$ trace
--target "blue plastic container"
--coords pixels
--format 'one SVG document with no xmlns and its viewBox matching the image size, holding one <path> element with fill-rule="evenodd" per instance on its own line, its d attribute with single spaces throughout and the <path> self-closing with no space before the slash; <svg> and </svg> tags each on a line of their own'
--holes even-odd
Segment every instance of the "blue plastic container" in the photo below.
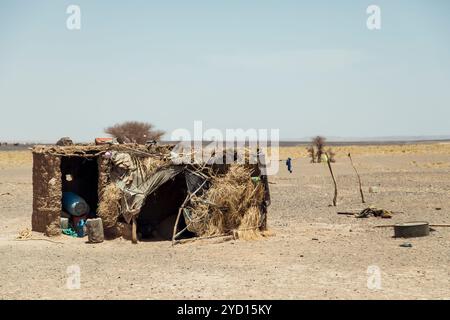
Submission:
<svg viewBox="0 0 450 320">
<path fill-rule="evenodd" d="M 85 200 L 76 194 L 72 192 L 63 192 L 63 197 L 62 199 L 63 207 L 65 211 L 72 215 L 76 216 L 80 216 L 89 213 L 90 209 L 89 206 Z"/>
<path fill-rule="evenodd" d="M 84 237 L 86 234 L 86 221 L 84 220 L 80 220 L 76 226 L 76 230 L 78 238 L 79 237 Z"/>
</svg>

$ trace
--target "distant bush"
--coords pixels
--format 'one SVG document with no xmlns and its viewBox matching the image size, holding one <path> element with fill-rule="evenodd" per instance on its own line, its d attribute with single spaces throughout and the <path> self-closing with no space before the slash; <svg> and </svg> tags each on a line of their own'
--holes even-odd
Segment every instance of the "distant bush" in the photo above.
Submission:
<svg viewBox="0 0 450 320">
<path fill-rule="evenodd" d="M 105 129 L 105 133 L 117 138 L 118 141 L 123 143 L 132 142 L 140 144 L 144 144 L 148 141 L 154 140 L 159 141 L 162 136 L 166 132 L 159 130 L 155 130 L 153 125 L 149 123 L 133 121 L 126 122 L 120 123 Z"/>
<path fill-rule="evenodd" d="M 308 153 L 310 158 L 311 158 L 311 163 L 321 163 L 322 161 L 324 156 L 328 157 L 330 161 L 331 162 L 335 162 L 335 153 L 330 147 L 325 153 L 326 138 L 321 136 L 316 136 L 316 137 L 312 139 L 312 141 L 311 146 L 307 148 Z"/>
</svg>

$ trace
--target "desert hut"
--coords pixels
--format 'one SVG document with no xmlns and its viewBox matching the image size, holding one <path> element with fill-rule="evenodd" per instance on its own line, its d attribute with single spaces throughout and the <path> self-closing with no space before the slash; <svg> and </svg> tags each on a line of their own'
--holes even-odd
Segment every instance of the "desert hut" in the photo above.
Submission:
<svg viewBox="0 0 450 320">
<path fill-rule="evenodd" d="M 33 151 L 33 203 L 32 226 L 33 231 L 42 232 L 49 236 L 61 235 L 61 215 L 71 219 L 71 215 L 67 213 L 63 199 L 64 194 L 74 193 L 85 201 L 89 210 L 84 219 L 101 218 L 106 239 L 120 237 L 145 239 L 149 238 L 177 240 L 188 237 L 209 237 L 223 235 L 233 235 L 243 239 L 259 237 L 267 228 L 267 209 L 270 203 L 270 196 L 267 177 L 264 170 L 263 154 L 246 152 L 244 161 L 237 161 L 236 153 L 232 162 L 225 160 L 227 152 L 213 151 L 207 161 L 180 161 L 180 154 L 173 151 L 174 145 L 106 144 L 102 145 L 34 146 Z"/>
</svg>

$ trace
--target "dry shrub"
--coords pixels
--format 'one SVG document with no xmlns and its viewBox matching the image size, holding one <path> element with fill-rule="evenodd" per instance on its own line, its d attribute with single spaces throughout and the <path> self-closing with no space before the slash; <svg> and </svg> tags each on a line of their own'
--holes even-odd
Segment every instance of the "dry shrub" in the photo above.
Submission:
<svg viewBox="0 0 450 320">
<path fill-rule="evenodd" d="M 322 160 L 322 156 L 325 152 L 324 147 L 325 149 L 325 144 L 326 138 L 325 138 L 321 136 L 316 136 L 312 141 L 312 147 L 315 148 L 316 148 L 316 158 L 318 163 L 320 163 Z"/>
<path fill-rule="evenodd" d="M 113 227 L 115 225 L 120 214 L 120 208 L 121 204 L 122 192 L 116 185 L 115 183 L 109 183 L 104 189 L 101 195 L 101 198 L 99 202 L 98 211 L 98 215 L 103 221 L 103 225 L 107 228 Z"/>
<path fill-rule="evenodd" d="M 144 144 L 148 141 L 152 140 L 159 141 L 164 132 L 165 131 L 155 130 L 153 125 L 149 123 L 133 121 L 129 121 L 123 123 L 112 126 L 105 129 L 105 132 L 123 142 L 134 142 L 140 144 Z"/>
<path fill-rule="evenodd" d="M 215 176 L 212 180 L 212 186 L 200 197 L 194 197 L 191 201 L 190 212 L 193 222 L 191 230 L 195 232 L 200 236 L 212 236 L 232 233 L 243 239 L 254 239 L 259 231 L 260 221 L 260 212 L 259 207 L 263 200 L 264 194 L 264 188 L 261 182 L 253 183 L 251 179 L 251 169 L 244 166 L 236 165 L 231 165 L 226 174 L 219 176 Z"/>
<path fill-rule="evenodd" d="M 308 154 L 311 159 L 311 163 L 316 163 L 316 159 L 314 146 L 311 146 L 307 148 L 307 150 Z"/>
<path fill-rule="evenodd" d="M 311 163 L 321 163 L 323 159 L 324 156 L 332 162 L 336 162 L 335 158 L 336 154 L 330 147 L 326 152 L 325 150 L 326 142 L 326 138 L 321 136 L 316 136 L 316 137 L 312 139 L 312 144 L 306 149 L 308 154 L 311 159 Z"/>
</svg>

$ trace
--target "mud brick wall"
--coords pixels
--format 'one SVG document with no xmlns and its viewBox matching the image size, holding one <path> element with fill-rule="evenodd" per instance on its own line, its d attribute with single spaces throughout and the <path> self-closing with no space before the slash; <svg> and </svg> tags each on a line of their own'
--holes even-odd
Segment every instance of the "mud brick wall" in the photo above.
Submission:
<svg viewBox="0 0 450 320">
<path fill-rule="evenodd" d="M 49 236 L 59 235 L 61 233 L 60 224 L 60 217 L 62 205 L 61 202 L 62 194 L 61 177 L 60 164 L 61 162 L 59 157 L 40 153 L 33 153 L 33 203 L 32 226 L 32 231 L 42 232 Z"/>
<path fill-rule="evenodd" d="M 101 201 L 101 196 L 106 186 L 109 182 L 110 170 L 110 160 L 101 156 L 99 156 L 97 160 L 98 166 L 98 195 L 100 200 L 98 201 Z"/>
</svg>

